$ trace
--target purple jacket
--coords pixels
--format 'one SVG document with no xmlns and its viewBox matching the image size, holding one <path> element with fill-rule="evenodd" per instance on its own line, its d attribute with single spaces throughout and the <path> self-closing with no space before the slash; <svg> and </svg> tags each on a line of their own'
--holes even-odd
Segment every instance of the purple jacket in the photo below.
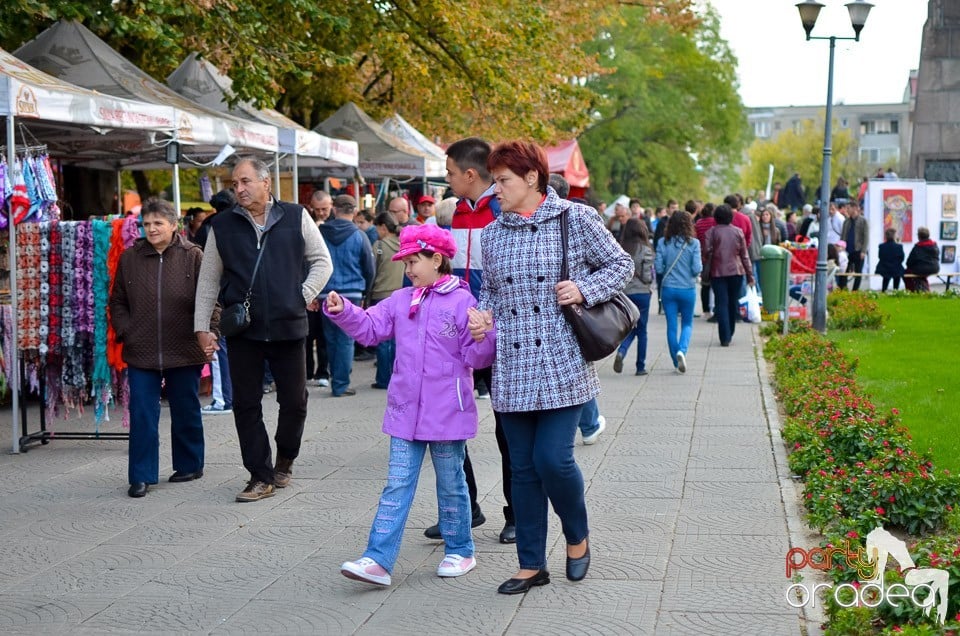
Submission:
<svg viewBox="0 0 960 636">
<path fill-rule="evenodd" d="M 365 347 L 393 338 L 397 341 L 393 374 L 387 392 L 387 401 L 382 430 L 388 435 L 411 441 L 453 441 L 474 438 L 477 432 L 478 415 L 473 393 L 473 368 L 487 368 L 493 364 L 496 347 L 495 331 L 489 332 L 484 340 L 478 343 L 473 340 L 467 327 L 467 309 L 477 304 L 466 283 L 461 280 L 460 286 L 445 294 L 431 291 L 426 295 L 414 317 L 409 317 L 410 305 L 415 288 L 408 287 L 397 290 L 391 296 L 365 311 L 344 299 L 345 311 L 328 317 Z"/>
</svg>

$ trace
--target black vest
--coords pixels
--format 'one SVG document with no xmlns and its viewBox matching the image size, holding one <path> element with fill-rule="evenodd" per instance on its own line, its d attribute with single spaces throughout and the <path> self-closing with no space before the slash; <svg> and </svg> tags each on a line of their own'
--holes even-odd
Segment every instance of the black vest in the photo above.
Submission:
<svg viewBox="0 0 960 636">
<path fill-rule="evenodd" d="M 251 324 L 241 337 L 261 341 L 304 339 L 308 331 L 306 312 L 302 289 L 304 278 L 304 244 L 302 232 L 302 206 L 273 200 L 267 226 L 261 238 L 263 253 L 251 296 Z M 255 229 L 245 211 L 238 205 L 213 217 L 212 222 L 219 254 L 223 263 L 223 274 L 221 278 L 220 302 L 224 307 L 242 302 L 247 291 L 256 261 L 259 247 Z"/>
</svg>

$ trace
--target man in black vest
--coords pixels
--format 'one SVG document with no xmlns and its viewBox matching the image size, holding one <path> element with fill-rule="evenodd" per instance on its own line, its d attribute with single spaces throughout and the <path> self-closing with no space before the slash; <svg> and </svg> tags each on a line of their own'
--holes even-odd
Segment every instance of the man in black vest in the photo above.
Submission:
<svg viewBox="0 0 960 636">
<path fill-rule="evenodd" d="M 275 487 L 285 487 L 290 481 L 293 462 L 299 454 L 307 407 L 305 345 L 308 307 L 317 308 L 316 299 L 333 271 L 329 253 L 314 221 L 303 207 L 272 198 L 269 166 L 256 158 L 243 158 L 235 166 L 232 178 L 238 204 L 215 216 L 208 237 L 198 281 L 194 322 L 199 344 L 209 355 L 217 349 L 216 337 L 206 329 L 218 297 L 225 308 L 241 302 L 250 291 L 250 325 L 245 331 L 228 339 L 231 360 L 230 371 L 234 392 L 234 416 L 244 465 L 251 475 L 246 488 L 235 499 L 244 503 L 273 496 Z M 277 454 L 275 467 L 271 459 L 271 448 L 262 413 L 264 361 L 268 362 L 276 383 L 279 414 L 276 436 Z"/>
</svg>

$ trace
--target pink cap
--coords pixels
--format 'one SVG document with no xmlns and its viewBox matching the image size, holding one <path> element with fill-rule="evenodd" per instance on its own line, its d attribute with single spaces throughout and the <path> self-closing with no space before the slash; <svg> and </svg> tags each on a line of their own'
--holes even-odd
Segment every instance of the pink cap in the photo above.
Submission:
<svg viewBox="0 0 960 636">
<path fill-rule="evenodd" d="M 427 203 L 431 203 L 435 204 L 436 203 L 435 199 L 431 196 L 427 195 L 422 195 L 419 199 L 417 203 L 418 205 L 420 204 Z"/>
<path fill-rule="evenodd" d="M 392 257 L 392 261 L 398 261 L 409 255 L 415 254 L 425 250 L 452 258 L 457 253 L 457 246 L 450 232 L 432 224 L 404 226 L 400 234 L 400 250 Z"/>
<path fill-rule="evenodd" d="M 836 242 L 836 246 L 840 249 L 845 249 L 847 245 L 847 243 L 843 240 L 839 240 Z"/>
</svg>

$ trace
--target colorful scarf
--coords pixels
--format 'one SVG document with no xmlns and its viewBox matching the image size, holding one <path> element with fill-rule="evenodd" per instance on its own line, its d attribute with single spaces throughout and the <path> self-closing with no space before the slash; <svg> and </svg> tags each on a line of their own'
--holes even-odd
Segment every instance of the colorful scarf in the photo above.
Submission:
<svg viewBox="0 0 960 636">
<path fill-rule="evenodd" d="M 434 291 L 441 294 L 446 294 L 460 287 L 461 278 L 447 274 L 442 276 L 431 285 L 424 287 L 415 287 L 411 299 L 409 314 L 410 319 L 414 317 L 423 301 L 430 291 Z"/>
</svg>

